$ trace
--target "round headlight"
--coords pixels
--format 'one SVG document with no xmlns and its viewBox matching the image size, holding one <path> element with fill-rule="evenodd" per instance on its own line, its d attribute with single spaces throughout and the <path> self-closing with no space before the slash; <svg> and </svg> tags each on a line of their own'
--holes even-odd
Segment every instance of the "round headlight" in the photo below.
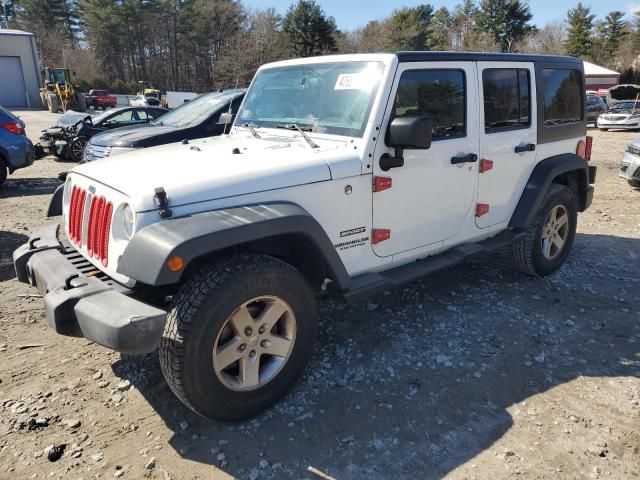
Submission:
<svg viewBox="0 0 640 480">
<path fill-rule="evenodd" d="M 134 212 L 128 204 L 125 204 L 122 213 L 123 229 L 128 239 L 130 239 L 132 235 L 134 230 L 135 218 Z"/>
</svg>

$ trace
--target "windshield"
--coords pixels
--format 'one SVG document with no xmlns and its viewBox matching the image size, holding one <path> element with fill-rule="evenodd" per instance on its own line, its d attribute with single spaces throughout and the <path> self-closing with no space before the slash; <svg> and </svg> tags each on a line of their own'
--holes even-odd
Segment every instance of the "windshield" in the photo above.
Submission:
<svg viewBox="0 0 640 480">
<path fill-rule="evenodd" d="M 230 92 L 226 93 L 214 93 L 202 95 L 159 117 L 154 123 L 176 127 L 188 127 L 197 125 L 206 120 L 221 108 L 238 96 L 238 92 Z"/>
<path fill-rule="evenodd" d="M 313 132 L 362 137 L 372 104 L 382 76 L 383 64 L 379 62 L 341 62 L 300 65 L 266 69 L 258 73 L 254 80 L 236 120 L 236 124 L 248 123 L 256 127 L 274 127 L 294 124 Z"/>
<path fill-rule="evenodd" d="M 108 116 L 113 114 L 116 110 L 111 109 L 113 110 L 107 110 L 98 114 L 92 116 L 91 119 L 93 124 L 96 125 L 106 118 Z"/>
</svg>

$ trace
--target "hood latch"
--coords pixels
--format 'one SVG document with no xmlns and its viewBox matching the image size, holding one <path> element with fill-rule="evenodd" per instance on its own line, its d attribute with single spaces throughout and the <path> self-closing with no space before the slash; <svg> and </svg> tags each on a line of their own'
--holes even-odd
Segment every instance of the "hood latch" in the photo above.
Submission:
<svg viewBox="0 0 640 480">
<path fill-rule="evenodd" d="M 172 216 L 172 212 L 169 208 L 169 204 L 166 193 L 163 187 L 156 187 L 155 190 L 154 200 L 156 204 L 160 209 L 159 213 L 161 218 L 168 218 Z"/>
</svg>

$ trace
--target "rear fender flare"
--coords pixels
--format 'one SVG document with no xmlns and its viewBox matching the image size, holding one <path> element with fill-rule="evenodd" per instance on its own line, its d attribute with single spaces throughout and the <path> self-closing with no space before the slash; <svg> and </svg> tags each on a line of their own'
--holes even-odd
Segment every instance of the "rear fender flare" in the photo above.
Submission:
<svg viewBox="0 0 640 480">
<path fill-rule="evenodd" d="M 586 208 L 587 189 L 589 188 L 589 172 L 587 162 L 576 154 L 563 154 L 547 158 L 539 162 L 534 169 L 527 183 L 509 223 L 511 228 L 524 228 L 529 225 L 536 213 L 550 185 L 557 177 L 569 172 L 576 172 L 579 180 L 578 200 L 582 211 Z"/>
</svg>

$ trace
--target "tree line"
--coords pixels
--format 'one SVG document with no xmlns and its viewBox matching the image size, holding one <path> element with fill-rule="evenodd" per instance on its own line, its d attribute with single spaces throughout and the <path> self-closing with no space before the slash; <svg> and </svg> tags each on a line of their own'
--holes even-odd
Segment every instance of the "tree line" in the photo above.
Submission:
<svg viewBox="0 0 640 480">
<path fill-rule="evenodd" d="M 283 16 L 271 8 L 253 11 L 246 8 L 240 0 L 3 0 L 2 25 L 34 32 L 43 66 L 70 67 L 75 73 L 75 80 L 85 88 L 111 88 L 114 92 L 133 93 L 139 80 L 149 81 L 162 90 L 206 91 L 247 85 L 260 64 L 282 59 L 332 53 L 352 53 L 409 50 L 492 51 L 574 55 L 613 68 L 634 71 L 640 48 L 640 29 L 638 16 L 627 20 L 623 12 L 613 11 L 600 20 L 581 2 L 567 12 L 565 19 L 539 28 L 531 22 L 532 16 L 527 0 L 464 0 L 452 10 L 442 7 L 436 10 L 431 4 L 398 8 L 388 18 L 371 21 L 357 30 L 341 31 L 333 18 L 314 0 L 295 0 Z"/>
</svg>

